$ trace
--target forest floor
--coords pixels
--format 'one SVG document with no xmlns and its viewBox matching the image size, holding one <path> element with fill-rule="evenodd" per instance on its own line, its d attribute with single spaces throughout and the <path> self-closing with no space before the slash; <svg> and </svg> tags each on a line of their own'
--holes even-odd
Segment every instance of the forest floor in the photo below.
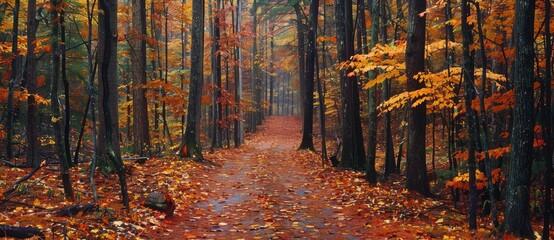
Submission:
<svg viewBox="0 0 554 240">
<path fill-rule="evenodd" d="M 489 218 L 483 217 L 478 219 L 479 227 L 476 231 L 468 231 L 465 205 L 454 206 L 450 200 L 426 198 L 403 189 L 403 176 L 393 176 L 373 187 L 365 182 L 363 173 L 329 167 L 322 167 L 321 158 L 314 152 L 297 150 L 301 136 L 299 119 L 291 117 L 268 117 L 257 133 L 248 136 L 244 145 L 239 148 L 223 149 L 205 153 L 205 158 L 215 162 L 218 166 L 181 160 L 173 156 L 151 159 L 142 164 L 126 162 L 131 208 L 131 212 L 124 212 L 120 203 L 118 182 L 115 175 L 108 177 L 98 173 L 95 181 L 99 196 L 98 211 L 69 217 L 57 216 L 54 210 L 76 204 L 64 201 L 57 166 L 49 166 L 40 170 L 29 180 L 22 184 L 8 202 L 0 203 L 0 224 L 38 227 L 48 238 L 57 239 L 61 237 L 93 239 L 290 239 L 447 239 L 490 238 L 493 233 Z M 177 205 L 174 218 L 167 218 L 162 214 L 142 206 L 147 195 L 153 191 L 157 191 L 170 194 Z M 92 202 L 88 167 L 70 170 L 76 195 L 79 204 Z M 26 175 L 29 171 L 0 165 L 0 189 L 7 189 L 19 178 Z M 534 225 L 534 231 L 540 231 L 538 220 Z"/>
</svg>

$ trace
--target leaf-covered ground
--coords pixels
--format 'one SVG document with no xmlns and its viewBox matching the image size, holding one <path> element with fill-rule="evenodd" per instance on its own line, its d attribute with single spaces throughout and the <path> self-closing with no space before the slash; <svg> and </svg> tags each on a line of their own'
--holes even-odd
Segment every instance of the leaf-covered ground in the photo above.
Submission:
<svg viewBox="0 0 554 240">
<path fill-rule="evenodd" d="M 91 214 L 80 214 L 70 217 L 59 217 L 54 214 L 54 210 L 75 204 L 64 201 L 58 172 L 55 166 L 43 168 L 29 180 L 20 186 L 10 200 L 17 203 L 3 202 L 0 206 L 0 223 L 18 226 L 31 226 L 40 228 L 48 238 L 57 239 L 67 236 L 73 239 L 136 239 L 204 239 L 286 239 L 297 238 L 320 239 L 416 239 L 459 239 L 491 237 L 492 229 L 487 218 L 479 219 L 480 229 L 472 232 L 467 229 L 464 205 L 455 208 L 450 201 L 426 198 L 403 190 L 403 178 L 396 176 L 375 187 L 369 186 L 361 173 L 321 166 L 321 160 L 316 153 L 296 150 L 300 140 L 300 120 L 292 117 L 269 117 L 259 132 L 248 137 L 245 145 L 238 149 L 223 149 L 204 154 L 206 158 L 221 166 L 205 165 L 172 157 L 150 159 L 144 165 L 126 162 L 132 210 L 128 213 L 123 212 L 120 202 L 118 182 L 115 176 L 107 178 L 99 173 L 95 180 L 99 195 L 99 211 Z M 142 206 L 147 195 L 153 191 L 169 193 L 177 204 L 174 218 L 165 219 L 164 215 Z M 92 202 L 88 170 L 84 165 L 70 172 L 80 204 Z M 26 175 L 28 171 L 0 166 L 0 189 L 6 190 L 20 177 Z M 538 223 L 533 228 L 540 231 Z"/>
</svg>

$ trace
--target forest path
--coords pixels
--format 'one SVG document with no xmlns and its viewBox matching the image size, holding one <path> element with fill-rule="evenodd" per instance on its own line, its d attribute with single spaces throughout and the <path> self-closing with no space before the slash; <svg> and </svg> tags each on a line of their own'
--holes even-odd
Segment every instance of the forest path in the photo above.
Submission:
<svg viewBox="0 0 554 240">
<path fill-rule="evenodd" d="M 189 206 L 179 206 L 177 216 L 165 227 L 170 230 L 160 234 L 163 239 L 201 238 L 216 239 L 250 239 L 254 238 L 269 239 L 313 238 L 322 239 L 360 239 L 366 229 L 364 225 L 365 221 L 353 211 L 345 211 L 345 204 L 333 200 L 334 188 L 327 188 L 318 181 L 313 171 L 317 168 L 314 153 L 296 150 L 301 139 L 301 127 L 299 118 L 275 116 L 267 118 L 265 124 L 260 127 L 259 131 L 248 138 L 245 145 L 239 149 L 226 150 L 204 156 L 223 165 L 201 173 L 192 173 L 191 178 L 200 183 L 201 192 L 204 200 Z"/>
</svg>

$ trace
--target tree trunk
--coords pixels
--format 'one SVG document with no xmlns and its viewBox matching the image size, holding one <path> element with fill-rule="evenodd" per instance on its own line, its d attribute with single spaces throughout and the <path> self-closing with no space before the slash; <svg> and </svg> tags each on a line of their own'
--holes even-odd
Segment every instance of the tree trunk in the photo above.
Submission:
<svg viewBox="0 0 554 240">
<path fill-rule="evenodd" d="M 221 61 L 221 54 L 219 54 L 221 38 L 220 22 L 220 18 L 221 0 L 216 0 L 216 8 L 213 14 L 214 18 L 213 27 L 213 36 L 212 57 L 211 55 L 212 63 L 212 72 L 214 81 L 213 92 L 215 101 L 213 106 L 214 110 L 213 123 L 213 127 L 212 148 L 222 148 L 222 121 L 223 121 L 221 97 L 222 97 L 222 84 Z"/>
<path fill-rule="evenodd" d="M 270 51 L 271 55 L 270 64 L 270 72 L 269 101 L 269 110 L 268 115 L 273 115 L 274 111 L 273 112 L 274 106 L 274 95 L 275 75 L 276 73 L 275 68 L 275 64 L 274 64 L 276 59 L 275 56 L 275 46 L 274 35 L 273 30 L 274 32 L 274 27 L 272 26 L 270 30 L 271 31 L 270 36 L 271 41 L 270 42 Z"/>
<path fill-rule="evenodd" d="M 377 140 L 377 115 L 376 108 L 377 104 L 376 93 L 376 86 L 375 86 L 367 90 L 368 96 L 368 148 L 366 164 L 366 180 L 372 184 L 377 184 L 377 175 L 375 167 Z M 371 23 L 371 40 L 364 53 L 368 53 L 368 50 L 374 47 L 378 42 L 379 35 L 378 31 L 379 23 L 379 0 L 369 0 L 372 20 Z M 368 79 L 374 79 L 376 74 L 374 70 L 368 73 Z M 359 23 L 365 26 L 365 22 L 365 21 Z M 365 27 L 364 28 L 361 32 L 365 32 Z"/>
<path fill-rule="evenodd" d="M 474 59 L 475 51 L 470 49 L 471 44 L 473 44 L 473 24 L 468 23 L 468 17 L 470 13 L 470 7 L 467 0 L 462 0 L 462 26 L 463 48 L 463 78 L 465 82 L 464 89 L 465 94 L 466 124 L 469 132 L 468 141 L 468 156 L 469 188 L 469 215 L 468 220 L 470 229 L 476 229 L 477 225 L 476 220 L 477 201 L 476 176 L 476 163 L 475 154 L 478 134 L 477 130 L 478 126 L 477 119 L 477 113 L 472 107 L 472 102 L 476 95 L 474 84 Z"/>
<path fill-rule="evenodd" d="M 188 106 L 187 123 L 185 134 L 183 135 L 178 154 L 181 157 L 189 157 L 202 162 L 203 160 L 200 144 L 197 140 L 197 130 L 201 120 L 196 116 L 200 111 L 200 104 L 202 95 L 203 75 L 203 61 L 204 39 L 204 0 L 193 0 L 192 8 L 193 12 L 192 33 L 192 46 L 196 46 L 191 50 L 191 76 Z"/>
<path fill-rule="evenodd" d="M 236 107 L 235 110 L 234 133 L 234 137 L 235 147 L 238 148 L 242 144 L 243 140 L 243 125 L 241 120 L 242 116 L 241 102 L 242 96 L 242 85 L 243 81 L 242 76 L 242 50 L 240 46 L 241 44 L 241 37 L 239 33 L 238 38 L 238 44 L 235 48 L 235 55 L 236 59 L 235 70 L 235 103 Z M 242 0 L 237 0 L 237 5 L 236 32 L 240 33 L 241 29 L 242 19 Z"/>
<path fill-rule="evenodd" d="M 103 90 L 104 85 L 100 84 L 99 85 L 98 105 L 102 106 L 103 99 L 106 97 L 104 93 L 110 94 L 109 98 L 108 109 L 105 110 L 110 112 L 110 114 L 113 120 L 111 128 L 113 132 L 111 142 L 114 143 L 113 149 L 117 155 L 121 155 L 119 140 L 118 111 L 118 93 L 117 70 L 117 36 L 107 36 L 108 29 L 104 29 L 103 24 L 99 24 L 98 39 L 98 60 L 100 67 L 103 63 L 104 59 L 104 55 L 109 54 L 110 63 L 107 63 L 109 68 L 105 69 L 99 68 L 98 76 L 102 76 L 104 70 L 108 71 L 109 78 L 114 80 L 109 82 L 108 91 Z M 99 157 L 101 159 L 107 159 L 107 143 L 106 122 L 100 120 L 99 125 L 98 145 Z M 107 9 L 112 11 L 109 15 L 111 16 L 110 25 L 114 29 L 109 29 L 113 33 L 117 33 L 117 0 L 110 0 L 105 3 L 113 7 Z M 106 52 L 104 47 L 105 41 L 101 40 L 105 38 L 110 40 L 112 45 L 111 52 Z M 99 13 L 97 21 L 102 22 L 107 15 L 104 13 Z M 104 119 L 104 110 L 100 107 L 99 110 L 99 119 Z"/>
<path fill-rule="evenodd" d="M 482 136 L 483 148 L 485 155 L 485 174 L 487 178 L 487 189 L 491 212 L 492 223 L 494 227 L 498 227 L 498 221 L 496 207 L 496 197 L 494 191 L 495 187 L 493 183 L 492 171 L 495 164 L 490 157 L 489 151 L 490 147 L 490 138 L 487 113 L 486 111 L 485 102 L 487 71 L 487 58 L 485 48 L 483 28 L 483 14 L 480 9 L 478 2 L 474 2 L 476 9 L 479 38 L 479 44 L 481 49 L 480 54 L 482 63 L 481 86 L 481 93 L 479 97 L 481 120 L 481 126 L 483 130 Z M 547 133 L 543 131 L 545 138 L 550 135 L 549 125 Z"/>
<path fill-rule="evenodd" d="M 351 168 L 357 170 L 365 170 L 365 152 L 363 143 L 360 114 L 360 106 L 358 86 L 356 78 L 346 76 L 350 69 L 345 69 L 340 72 L 341 95 L 343 102 L 344 114 L 342 114 L 343 121 L 342 128 L 342 141 L 343 147 L 341 161 L 339 166 L 343 168 Z M 343 1 L 337 0 L 335 3 L 335 15 L 336 15 L 338 51 L 339 61 L 342 62 L 349 60 L 354 53 L 352 6 L 352 0 Z"/>
<path fill-rule="evenodd" d="M 106 135 L 107 145 L 106 153 L 108 158 L 115 167 L 119 179 L 122 199 L 122 203 L 128 212 L 130 209 L 125 172 L 125 168 L 119 153 L 115 151 L 114 144 L 119 146 L 119 142 L 113 142 L 113 139 L 118 139 L 118 136 L 114 137 L 117 133 L 116 129 L 112 129 L 115 120 L 117 127 L 117 118 L 111 118 L 112 110 L 110 105 L 113 101 L 109 92 L 114 82 L 117 90 L 117 83 L 115 75 L 110 75 L 109 68 L 113 67 L 112 61 L 116 62 L 116 59 L 112 60 L 113 54 L 102 54 L 102 62 L 100 70 L 102 74 L 100 77 L 104 98 L 102 99 L 103 119 L 100 119 L 106 127 L 105 131 Z M 99 7 L 104 13 L 104 18 L 98 24 L 102 25 L 104 30 L 104 37 L 99 39 L 103 42 L 103 53 L 113 53 L 117 48 L 117 40 L 114 36 L 114 29 L 117 30 L 117 21 L 113 21 L 117 12 L 117 1 L 109 3 L 108 0 L 99 0 Z"/>
<path fill-rule="evenodd" d="M 552 202 L 551 195 L 553 167 L 552 166 L 552 134 L 552 102 L 551 98 L 552 94 L 551 84 L 550 84 L 552 77 L 552 47 L 550 27 L 551 13 L 551 9 L 552 5 L 550 0 L 545 0 L 545 26 L 544 31 L 545 47 L 546 71 L 544 81 L 541 85 L 544 90 L 544 102 L 542 116 L 543 116 L 542 123 L 543 138 L 545 142 L 543 147 L 545 164 L 544 181 L 544 207 L 543 228 L 542 239 L 549 239 L 550 229 L 550 223 L 552 211 Z"/>
<path fill-rule="evenodd" d="M 407 164 L 406 185 L 407 190 L 416 191 L 427 196 L 431 195 L 429 184 L 427 176 L 425 148 L 426 112 L 426 103 L 424 102 L 416 106 L 409 107 L 408 130 Z M 424 71 L 425 32 L 426 19 L 426 15 L 420 16 L 419 14 L 424 12 L 426 8 L 426 0 L 408 0 L 408 21 L 407 44 L 405 56 L 406 60 L 407 90 L 411 92 L 416 91 L 424 87 L 424 83 L 415 78 L 418 73 Z"/>
<path fill-rule="evenodd" d="M 62 43 L 60 47 L 61 55 L 61 77 L 65 95 L 64 102 L 65 106 L 63 118 L 64 119 L 63 130 L 63 141 L 65 152 L 69 166 L 72 167 L 77 165 L 77 161 L 73 164 L 70 160 L 71 156 L 70 141 L 70 133 L 71 127 L 70 123 L 71 119 L 70 96 L 69 89 L 69 82 L 67 78 L 67 67 L 66 46 L 69 45 L 66 39 L 65 14 L 65 10 L 62 9 L 60 13 L 60 28 L 61 32 L 60 35 Z"/>
<path fill-rule="evenodd" d="M 318 21 L 318 16 L 319 0 L 312 0 L 310 7 L 310 24 L 307 35 L 308 41 L 306 60 L 305 82 L 304 87 L 305 95 L 303 103 L 304 107 L 302 135 L 302 139 L 300 144 L 299 149 L 305 149 L 315 151 L 315 148 L 313 142 L 313 97 L 315 74 L 314 76 L 315 68 L 315 63 L 317 56 L 316 45 L 316 36 Z"/>
<path fill-rule="evenodd" d="M 515 20 L 513 28 L 514 41 L 515 45 L 515 59 L 512 71 L 513 75 L 512 79 L 514 90 L 514 94 L 513 123 L 511 137 L 511 148 L 510 161 L 507 173 L 507 181 L 505 217 L 504 219 L 505 233 L 513 234 L 517 237 L 534 238 L 530 220 L 530 215 L 529 211 L 530 197 L 531 169 L 533 157 L 534 101 L 534 93 L 533 89 L 534 73 L 533 64 L 528 64 L 533 62 L 534 52 L 534 18 L 535 0 L 520 0 L 515 2 Z"/>
<path fill-rule="evenodd" d="M 27 88 L 29 95 L 27 99 L 27 105 L 26 138 L 27 144 L 26 165 L 34 168 L 40 165 L 40 161 L 38 152 L 39 148 L 38 135 L 38 107 L 35 98 L 35 94 L 37 94 L 36 60 L 35 49 L 35 42 L 38 22 L 36 20 L 36 0 L 28 0 L 27 5 L 27 50 L 25 67 L 26 65 L 25 77 L 27 84 Z"/>
<path fill-rule="evenodd" d="M 184 84 L 186 76 L 185 76 L 184 72 L 186 68 L 187 49 L 186 48 L 188 40 L 188 37 L 187 32 L 185 29 L 185 24 L 183 20 L 181 23 L 181 71 L 184 71 L 182 72 L 180 82 L 181 80 L 180 86 L 183 91 L 185 88 Z M 185 115 L 184 113 L 185 105 L 181 106 L 183 108 L 183 112 L 181 116 L 181 134 L 184 135 L 185 133 Z M 182 0 L 181 2 L 181 6 L 183 9 L 186 3 L 186 0 Z"/>
<path fill-rule="evenodd" d="M 52 64 L 51 99 L 52 121 L 54 133 L 56 151 L 60 164 L 60 171 L 66 200 L 70 201 L 74 201 L 74 195 L 70 178 L 68 157 L 64 148 L 62 132 L 62 122 L 63 118 L 60 113 L 60 108 L 58 98 L 58 90 L 60 67 L 60 56 L 61 54 L 59 44 L 59 31 L 60 25 L 58 19 L 60 14 L 55 10 L 51 12 L 52 30 Z M 51 1 L 51 7 L 56 10 L 61 2 L 57 1 Z"/>
<path fill-rule="evenodd" d="M 297 50 L 299 66 L 298 65 L 299 83 L 299 102 L 303 103 L 306 96 L 305 85 L 306 81 L 305 76 L 306 67 L 305 33 L 305 25 L 303 21 L 304 15 L 298 1 L 293 6 L 296 15 L 297 31 L 297 42 L 298 40 Z M 299 114 L 303 115 L 303 108 Z"/>
<path fill-rule="evenodd" d="M 145 39 L 146 35 L 146 25 L 145 0 L 133 0 L 132 3 L 133 8 L 132 17 L 132 23 L 133 31 L 135 34 L 132 38 L 132 72 L 133 114 L 133 131 L 134 135 L 133 142 L 133 152 L 141 156 L 149 155 L 150 145 L 148 111 L 146 95 L 146 89 L 142 87 L 146 84 L 146 43 Z"/>
<path fill-rule="evenodd" d="M 385 164 L 384 177 L 387 178 L 391 174 L 392 174 L 396 171 L 393 142 L 392 136 L 391 121 L 391 115 L 390 111 L 385 112 L 383 117 L 384 125 L 383 133 L 385 141 Z M 384 0 L 380 7 L 382 20 L 381 23 L 382 34 L 381 43 L 386 44 L 388 43 L 387 30 L 387 25 L 388 23 L 386 9 L 386 3 Z M 384 102 L 390 99 L 390 87 L 391 83 L 390 79 L 386 79 L 382 85 L 382 101 Z"/>
<path fill-rule="evenodd" d="M 18 76 L 18 64 L 20 57 L 18 51 L 19 21 L 19 16 L 20 0 L 15 0 L 13 8 L 13 15 L 12 42 L 12 54 L 10 78 L 8 90 L 7 111 L 7 117 L 5 126 L 6 134 L 6 157 L 9 161 L 14 157 L 13 153 L 14 117 L 14 91 Z"/>
</svg>

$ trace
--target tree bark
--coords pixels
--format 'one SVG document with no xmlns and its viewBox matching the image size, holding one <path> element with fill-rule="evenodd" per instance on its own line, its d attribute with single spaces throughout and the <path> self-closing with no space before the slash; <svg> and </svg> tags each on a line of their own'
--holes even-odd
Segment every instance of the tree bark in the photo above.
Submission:
<svg viewBox="0 0 554 240">
<path fill-rule="evenodd" d="M 58 91 L 60 67 L 60 58 L 61 54 L 59 44 L 59 30 L 60 26 L 59 19 L 59 12 L 55 10 L 50 13 L 52 25 L 52 67 L 51 98 L 52 122 L 54 133 L 56 151 L 60 164 L 60 172 L 64 190 L 65 198 L 70 201 L 74 201 L 74 195 L 70 178 L 69 169 L 69 156 L 67 156 L 63 142 L 62 129 L 63 129 L 62 124 L 63 117 L 60 113 L 60 108 L 58 98 Z M 51 1 L 51 7 L 54 9 L 58 9 L 58 5 L 62 2 L 58 1 Z"/>
<path fill-rule="evenodd" d="M 515 59 L 512 71 L 512 78 L 514 93 L 513 123 L 511 137 L 511 147 L 510 160 L 507 175 L 506 205 L 504 223 L 504 232 L 513 234 L 517 237 L 533 238 L 533 233 L 530 221 L 529 205 L 530 201 L 531 170 L 533 155 L 534 101 L 534 93 L 533 89 L 534 73 L 533 64 L 528 64 L 533 62 L 534 52 L 534 18 L 535 0 L 520 0 L 515 2 L 515 20 L 513 28 L 515 51 Z"/>
<path fill-rule="evenodd" d="M 19 16 L 20 0 L 15 0 L 13 8 L 13 15 L 12 42 L 12 53 L 11 66 L 10 79 L 8 88 L 7 113 L 5 128 L 6 132 L 6 158 L 10 160 L 13 158 L 13 151 L 14 121 L 14 96 L 15 86 L 17 81 L 18 75 L 18 64 L 20 57 L 18 51 L 19 22 Z"/>
<path fill-rule="evenodd" d="M 477 225 L 476 220 L 477 201 L 476 176 L 476 161 L 475 156 L 478 134 L 477 112 L 472 107 L 472 102 L 476 96 L 474 82 L 474 59 L 475 51 L 470 49 L 471 44 L 473 44 L 473 24 L 468 23 L 468 17 L 470 13 L 470 7 L 467 0 L 462 0 L 462 27 L 463 49 L 463 78 L 465 82 L 464 88 L 465 96 L 466 122 L 469 134 L 468 139 L 468 156 L 469 188 L 469 214 L 468 221 L 470 229 L 476 229 Z"/>
<path fill-rule="evenodd" d="M 179 148 L 180 150 L 178 154 L 181 157 L 189 157 L 201 162 L 203 159 L 200 144 L 197 140 L 197 130 L 201 120 L 196 117 L 200 110 L 200 103 L 202 95 L 203 75 L 204 25 L 204 0 L 193 0 L 192 8 L 193 12 L 192 33 L 192 46 L 196 46 L 191 50 L 191 76 L 188 106 L 187 123 L 186 129 Z"/>
<path fill-rule="evenodd" d="M 343 102 L 344 114 L 342 114 L 343 121 L 342 124 L 342 138 L 343 148 L 341 156 L 341 161 L 339 166 L 343 168 L 349 168 L 357 170 L 365 170 L 365 153 L 362 134 L 360 114 L 360 105 L 357 78 L 346 76 L 350 69 L 345 69 L 340 72 L 341 95 Z M 354 54 L 352 7 L 352 0 L 343 1 L 335 0 L 335 15 L 336 15 L 338 51 L 339 61 L 342 62 L 349 60 Z"/>
<path fill-rule="evenodd" d="M 35 49 L 36 47 L 35 42 L 38 22 L 36 20 L 36 0 L 27 0 L 27 50 L 25 67 L 26 65 L 25 77 L 27 84 L 27 88 L 29 95 L 27 99 L 27 105 L 26 138 L 27 144 L 26 165 L 34 168 L 40 165 L 40 161 L 38 151 L 39 147 L 38 136 L 38 131 L 37 127 L 38 123 L 38 107 L 35 98 L 35 94 L 37 94 L 36 60 Z"/>
<path fill-rule="evenodd" d="M 545 48 L 546 71 L 544 80 L 541 85 L 544 90 L 544 104 L 542 107 L 543 111 L 542 128 L 544 140 L 545 142 L 543 147 L 545 164 L 544 181 L 544 207 L 543 228 L 542 239 L 549 239 L 550 233 L 550 223 L 552 211 L 552 195 L 551 191 L 553 178 L 552 177 L 553 172 L 552 159 L 553 150 L 552 143 L 552 102 L 551 98 L 552 94 L 551 84 L 552 74 L 552 47 L 550 26 L 551 14 L 551 9 L 552 5 L 550 0 L 545 0 L 545 26 L 544 30 Z"/>
<path fill-rule="evenodd" d="M 133 102 L 133 134 L 134 132 L 133 145 L 134 153 L 140 155 L 140 156 L 149 155 L 150 145 L 148 110 L 146 95 L 146 90 L 144 87 L 146 83 L 146 43 L 145 39 L 146 35 L 146 19 L 145 0 L 133 0 L 132 3 L 133 8 L 132 17 L 132 27 L 134 35 L 132 38 L 132 51 L 131 55 L 132 59 L 132 74 L 133 80 L 132 84 Z"/>
<path fill-rule="evenodd" d="M 315 148 L 313 142 L 313 97 L 315 74 L 315 63 L 317 56 L 316 45 L 316 37 L 318 17 L 319 0 L 312 0 L 310 7 L 310 24 L 307 35 L 308 41 L 306 60 L 306 68 L 304 74 L 305 75 L 304 80 L 305 81 L 304 88 L 304 95 L 303 108 L 304 112 L 303 117 L 302 139 L 300 144 L 299 149 L 305 149 L 315 151 Z"/>
<path fill-rule="evenodd" d="M 297 41 L 298 41 L 297 48 L 298 59 L 299 65 L 298 64 L 299 84 L 299 102 L 303 103 L 306 96 L 305 93 L 305 82 L 306 84 L 305 74 L 306 68 L 305 31 L 304 15 L 300 6 L 300 1 L 296 1 L 296 2 L 293 6 L 296 15 L 296 19 Z M 303 108 L 299 114 L 303 115 Z"/>
<path fill-rule="evenodd" d="M 426 115 L 426 103 L 424 102 L 416 106 L 411 106 L 409 110 L 408 125 L 408 140 L 406 168 L 407 168 L 406 181 L 406 188 L 411 191 L 416 191 L 427 196 L 431 196 L 426 167 L 425 145 Z M 425 12 L 426 4 L 426 0 L 408 0 L 408 21 L 407 44 L 405 56 L 406 60 L 407 90 L 411 92 L 416 91 L 424 87 L 424 83 L 420 82 L 416 77 L 417 74 L 424 71 L 425 32 L 426 18 L 424 13 L 421 17 L 420 14 Z"/>
<path fill-rule="evenodd" d="M 241 37 L 240 32 L 242 28 L 241 26 L 242 22 L 242 0 L 237 0 L 237 4 L 236 33 L 239 33 L 238 38 L 238 46 L 235 47 L 235 54 L 236 60 L 235 69 L 235 103 L 236 107 L 235 110 L 234 133 L 234 139 L 235 147 L 238 148 L 243 142 L 243 124 L 241 120 L 242 116 L 241 102 L 242 96 L 242 85 L 243 81 L 242 76 L 242 50 L 240 46 L 241 44 Z"/>
<path fill-rule="evenodd" d="M 117 133 L 116 129 L 112 129 L 115 120 L 117 124 L 117 118 L 112 118 L 111 113 L 110 98 L 112 97 L 109 92 L 114 82 L 117 90 L 117 82 L 114 75 L 110 75 L 109 68 L 111 68 L 112 54 L 103 54 L 101 67 L 100 69 L 101 73 L 100 78 L 104 97 L 101 102 L 103 111 L 103 119 L 101 119 L 106 127 L 105 131 L 106 135 L 107 145 L 106 153 L 108 158 L 115 167 L 119 179 L 122 199 L 122 203 L 128 212 L 130 209 L 124 165 L 122 161 L 120 153 L 116 152 L 114 145 L 119 146 L 119 142 L 113 142 L 113 138 L 118 139 L 118 137 L 114 137 Z M 104 42 L 103 47 L 103 53 L 112 53 L 117 45 L 112 45 L 114 41 L 114 32 L 112 32 L 114 28 L 113 15 L 117 14 L 117 1 L 111 3 L 114 5 L 109 5 L 108 0 L 99 0 L 99 7 L 104 13 L 103 21 L 99 22 L 99 25 L 103 25 L 104 33 L 104 38 L 100 38 Z M 118 24 L 116 20 L 114 24 Z"/>
<path fill-rule="evenodd" d="M 110 114 L 113 120 L 111 128 L 114 133 L 111 140 L 114 144 L 114 150 L 118 156 L 121 154 L 119 142 L 118 109 L 118 93 L 117 70 L 117 35 L 111 36 L 105 35 L 108 31 L 103 24 L 99 24 L 98 59 L 99 65 L 102 66 L 104 59 L 104 55 L 108 54 L 111 62 L 107 63 L 109 67 L 105 69 L 99 68 L 98 76 L 102 76 L 103 72 L 101 71 L 108 71 L 109 78 L 114 80 L 109 82 L 109 88 L 106 92 L 103 85 L 99 83 L 98 105 L 101 106 L 99 109 L 99 119 L 104 119 L 104 110 L 102 109 L 102 102 L 105 97 L 105 93 L 110 95 L 109 97 L 108 109 L 105 110 L 110 112 Z M 99 159 L 107 159 L 108 155 L 107 148 L 107 130 L 106 122 L 100 120 L 99 125 L 98 143 Z M 112 11 L 109 15 L 111 16 L 110 25 L 113 29 L 108 30 L 116 35 L 117 31 L 117 0 L 110 0 L 106 4 L 110 7 L 106 9 Z M 104 44 L 106 43 L 105 38 L 109 40 L 113 47 L 111 52 L 106 52 Z M 99 13 L 98 20 L 101 23 L 107 15 L 106 13 Z"/>
<path fill-rule="evenodd" d="M 368 96 L 368 148 L 366 164 L 366 180 L 372 184 L 377 184 L 377 175 L 375 167 L 377 140 L 377 111 L 376 86 L 367 90 Z M 377 45 L 379 37 L 379 33 L 378 29 L 380 20 L 379 15 L 379 4 L 380 0 L 369 0 L 372 20 L 370 28 L 371 38 L 366 54 L 369 50 Z M 368 72 L 368 79 L 370 80 L 374 79 L 376 75 L 375 71 Z M 364 20 L 364 23 L 360 22 L 360 24 L 366 25 Z"/>
</svg>

